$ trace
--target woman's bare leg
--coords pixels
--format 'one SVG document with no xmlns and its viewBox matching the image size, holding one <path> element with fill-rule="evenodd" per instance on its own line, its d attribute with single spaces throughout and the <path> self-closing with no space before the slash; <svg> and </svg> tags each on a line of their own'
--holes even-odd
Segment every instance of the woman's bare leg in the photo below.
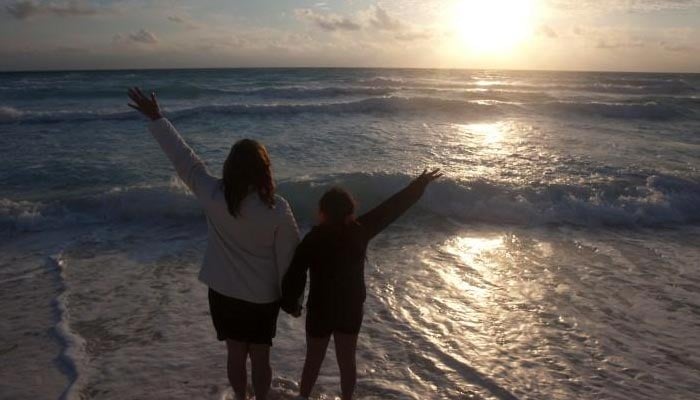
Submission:
<svg viewBox="0 0 700 400">
<path fill-rule="evenodd" d="M 351 400 L 353 395 L 356 383 L 356 349 L 358 334 L 347 334 L 336 332 L 334 334 L 334 340 L 337 360 L 340 371 L 342 398 L 344 400 Z"/>
<path fill-rule="evenodd" d="M 249 352 L 251 361 L 253 388 L 256 400 L 266 400 L 270 388 L 272 376 L 272 372 L 269 360 L 270 352 L 270 346 L 265 344 L 249 344 Z"/>
<path fill-rule="evenodd" d="M 307 346 L 306 357 L 303 369 L 300 387 L 300 396 L 307 398 L 309 397 L 317 378 L 325 356 L 330 337 L 320 338 L 311 337 L 307 335 Z"/>
<path fill-rule="evenodd" d="M 228 353 L 227 366 L 228 378 L 237 399 L 241 400 L 246 398 L 247 375 L 246 364 L 248 349 L 248 344 L 243 342 L 227 339 L 226 342 Z"/>
</svg>

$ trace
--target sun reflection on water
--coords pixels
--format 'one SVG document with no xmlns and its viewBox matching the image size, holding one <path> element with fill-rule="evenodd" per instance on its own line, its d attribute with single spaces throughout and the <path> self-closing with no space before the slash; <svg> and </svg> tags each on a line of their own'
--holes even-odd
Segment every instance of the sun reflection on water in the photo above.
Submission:
<svg viewBox="0 0 700 400">
<path fill-rule="evenodd" d="M 469 123 L 450 123 L 441 139 L 444 150 L 439 154 L 451 176 L 459 176 L 466 179 L 485 179 L 497 182 L 507 181 L 511 184 L 514 180 L 529 179 L 541 175 L 542 165 L 533 162 L 545 157 L 536 146 L 532 146 L 529 142 L 534 134 L 532 127 L 517 121 L 498 120 L 494 121 Z"/>
<path fill-rule="evenodd" d="M 480 298 L 484 298 L 488 295 L 491 277 L 497 269 L 494 264 L 496 263 L 490 255 L 501 250 L 504 246 L 503 236 L 495 237 L 458 237 L 450 239 L 443 247 L 443 252 L 458 258 L 462 265 L 456 265 L 450 268 L 444 268 L 439 271 L 443 279 L 454 288 L 464 293 L 468 293 Z M 476 274 L 465 272 L 464 267 L 473 270 Z"/>
<path fill-rule="evenodd" d="M 473 266 L 484 253 L 493 252 L 503 247 L 503 238 L 499 236 L 494 238 L 474 237 L 457 237 L 447 244 L 445 248 L 447 252 L 458 256 L 462 262 L 473 267 Z"/>
<path fill-rule="evenodd" d="M 455 126 L 459 132 L 465 135 L 481 139 L 482 144 L 488 146 L 502 142 L 504 139 L 507 128 L 506 124 L 502 122 L 498 122 L 496 123 L 485 123 L 463 124 L 455 124 Z"/>
</svg>

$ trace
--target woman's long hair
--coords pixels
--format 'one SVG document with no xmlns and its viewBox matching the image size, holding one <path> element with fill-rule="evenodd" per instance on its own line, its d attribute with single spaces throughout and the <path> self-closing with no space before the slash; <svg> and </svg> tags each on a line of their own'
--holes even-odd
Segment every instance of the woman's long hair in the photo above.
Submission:
<svg viewBox="0 0 700 400">
<path fill-rule="evenodd" d="M 223 177 L 222 184 L 228 208 L 230 214 L 235 217 L 240 215 L 240 207 L 243 200 L 249 193 L 256 192 L 263 203 L 272 208 L 274 204 L 275 187 L 272 176 L 271 165 L 268 153 L 265 147 L 257 141 L 249 139 L 242 139 L 233 145 L 223 167 Z"/>
</svg>

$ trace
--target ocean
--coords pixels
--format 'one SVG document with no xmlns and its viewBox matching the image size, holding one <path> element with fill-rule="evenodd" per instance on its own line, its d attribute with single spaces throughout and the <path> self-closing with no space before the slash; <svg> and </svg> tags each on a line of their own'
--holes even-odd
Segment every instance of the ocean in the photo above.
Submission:
<svg viewBox="0 0 700 400">
<path fill-rule="evenodd" d="M 146 129 L 146 120 L 127 107 L 126 87 L 137 85 L 157 92 L 165 113 L 217 175 L 232 143 L 245 136 L 262 141 L 271 153 L 279 193 L 290 201 L 303 233 L 314 224 L 317 199 L 331 184 L 349 188 L 365 211 L 396 191 L 426 167 L 442 167 L 446 176 L 431 186 L 418 204 L 370 244 L 367 265 L 368 300 L 358 350 L 358 399 L 695 399 L 700 387 L 700 75 L 619 73 L 368 69 L 225 69 L 217 70 L 179 70 L 0 73 L 0 399 L 230 399 L 225 371 L 225 346 L 216 340 L 208 312 L 206 288 L 196 278 L 206 241 L 206 223 L 201 212 Z M 272 354 L 274 399 L 288 399 L 294 396 L 304 357 L 304 321 L 281 314 Z M 339 378 L 333 352 L 330 348 L 315 391 L 320 400 L 339 396 Z"/>
</svg>

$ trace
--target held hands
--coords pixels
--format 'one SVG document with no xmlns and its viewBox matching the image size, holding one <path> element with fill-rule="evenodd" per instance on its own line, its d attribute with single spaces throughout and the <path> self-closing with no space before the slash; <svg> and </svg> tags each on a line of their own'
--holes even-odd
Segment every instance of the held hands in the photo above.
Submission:
<svg viewBox="0 0 700 400">
<path fill-rule="evenodd" d="M 412 184 L 418 185 L 424 189 L 427 185 L 436 180 L 444 175 L 443 173 L 440 173 L 440 168 L 437 168 L 429 172 L 425 168 L 422 174 L 413 180 Z"/>
<path fill-rule="evenodd" d="M 298 318 L 302 315 L 302 306 L 300 305 L 298 305 L 298 307 L 290 313 L 293 317 Z"/>
<path fill-rule="evenodd" d="M 150 119 L 155 120 L 162 118 L 162 114 L 156 98 L 155 92 L 151 92 L 150 98 L 144 95 L 138 87 L 133 87 L 128 90 L 128 97 L 136 104 L 128 103 L 128 106 L 140 112 Z"/>
<path fill-rule="evenodd" d="M 281 307 L 284 311 L 296 318 L 300 317 L 302 314 L 302 305 L 298 303 L 294 303 L 293 305 L 288 303 L 282 302 Z"/>
</svg>

